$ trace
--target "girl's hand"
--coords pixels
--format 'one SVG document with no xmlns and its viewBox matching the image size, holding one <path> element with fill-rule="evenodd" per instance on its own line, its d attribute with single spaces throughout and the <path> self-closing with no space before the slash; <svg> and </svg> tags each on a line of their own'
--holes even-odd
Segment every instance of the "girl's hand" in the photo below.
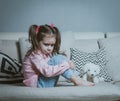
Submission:
<svg viewBox="0 0 120 101">
<path fill-rule="evenodd" d="M 75 68 L 75 66 L 74 62 L 70 60 L 71 61 L 68 61 L 69 64 L 71 69 Z"/>
</svg>

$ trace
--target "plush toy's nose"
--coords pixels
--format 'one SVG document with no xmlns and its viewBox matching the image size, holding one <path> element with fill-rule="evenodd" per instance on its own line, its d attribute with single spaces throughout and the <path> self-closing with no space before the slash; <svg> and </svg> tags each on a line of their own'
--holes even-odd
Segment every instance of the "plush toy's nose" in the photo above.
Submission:
<svg viewBox="0 0 120 101">
<path fill-rule="evenodd" d="M 91 76 L 94 76 L 94 74 L 91 74 Z"/>
</svg>

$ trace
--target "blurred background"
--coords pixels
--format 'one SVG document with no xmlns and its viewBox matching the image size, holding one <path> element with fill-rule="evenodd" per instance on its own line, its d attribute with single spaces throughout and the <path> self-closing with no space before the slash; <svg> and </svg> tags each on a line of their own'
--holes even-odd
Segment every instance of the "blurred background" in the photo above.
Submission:
<svg viewBox="0 0 120 101">
<path fill-rule="evenodd" d="M 70 31 L 89 32 L 120 32 L 120 0 L 0 0 L 0 32 L 27 32 L 30 25 L 35 24 L 39 24 L 37 25 L 44 24 L 48 24 L 53 23 L 62 31 Z"/>
</svg>

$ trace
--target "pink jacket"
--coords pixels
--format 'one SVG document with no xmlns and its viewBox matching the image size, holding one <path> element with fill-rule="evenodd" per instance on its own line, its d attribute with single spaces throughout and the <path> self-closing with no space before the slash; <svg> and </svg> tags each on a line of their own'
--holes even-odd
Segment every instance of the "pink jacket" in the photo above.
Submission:
<svg viewBox="0 0 120 101">
<path fill-rule="evenodd" d="M 51 77 L 56 76 L 61 74 L 66 70 L 70 67 L 69 66 L 68 62 L 63 62 L 63 63 L 59 65 L 53 66 L 48 65 L 47 62 L 48 62 L 50 58 L 51 57 L 47 56 L 44 55 L 40 52 L 36 53 L 33 53 L 29 56 L 24 58 L 26 59 L 24 60 L 23 65 L 23 70 L 24 78 L 23 82 L 26 86 L 33 87 L 37 87 L 37 84 L 40 73 L 46 77 Z"/>
</svg>

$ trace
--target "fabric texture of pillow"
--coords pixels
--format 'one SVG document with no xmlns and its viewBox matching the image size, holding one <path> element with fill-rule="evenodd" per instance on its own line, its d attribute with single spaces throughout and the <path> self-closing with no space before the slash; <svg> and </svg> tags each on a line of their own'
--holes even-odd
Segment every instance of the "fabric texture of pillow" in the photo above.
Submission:
<svg viewBox="0 0 120 101">
<path fill-rule="evenodd" d="M 76 68 L 75 69 L 80 72 L 81 75 L 80 76 L 84 75 L 83 74 L 83 69 L 82 68 L 85 64 L 90 62 L 100 66 L 101 67 L 100 70 L 99 76 L 104 78 L 104 81 L 108 82 L 112 81 L 111 77 L 110 77 L 106 71 L 106 70 L 105 66 L 107 62 L 104 48 L 99 49 L 98 51 L 89 53 L 81 51 L 81 50 L 74 48 L 70 48 L 71 56 L 71 60 L 73 60 L 76 66 Z"/>
<path fill-rule="evenodd" d="M 99 39 L 98 42 L 100 48 L 104 48 L 106 53 L 106 58 L 108 62 L 107 61 L 106 67 L 108 71 L 109 75 L 111 75 L 112 79 L 115 81 L 119 81 L 120 79 L 120 45 L 119 47 L 120 41 L 120 36 L 116 36 L 118 37 L 112 37 L 104 39 Z"/>
<path fill-rule="evenodd" d="M 28 40 L 29 39 L 25 37 L 21 37 L 20 39 L 19 37 L 19 43 L 20 49 L 21 61 L 22 62 L 23 62 L 26 52 L 30 49 L 31 45 Z"/>
<path fill-rule="evenodd" d="M 18 83 L 22 82 L 23 78 L 22 71 L 22 66 L 19 62 L 18 64 L 18 61 L 11 58 L 11 57 L 4 53 L 0 51 L 0 83 Z"/>
</svg>

